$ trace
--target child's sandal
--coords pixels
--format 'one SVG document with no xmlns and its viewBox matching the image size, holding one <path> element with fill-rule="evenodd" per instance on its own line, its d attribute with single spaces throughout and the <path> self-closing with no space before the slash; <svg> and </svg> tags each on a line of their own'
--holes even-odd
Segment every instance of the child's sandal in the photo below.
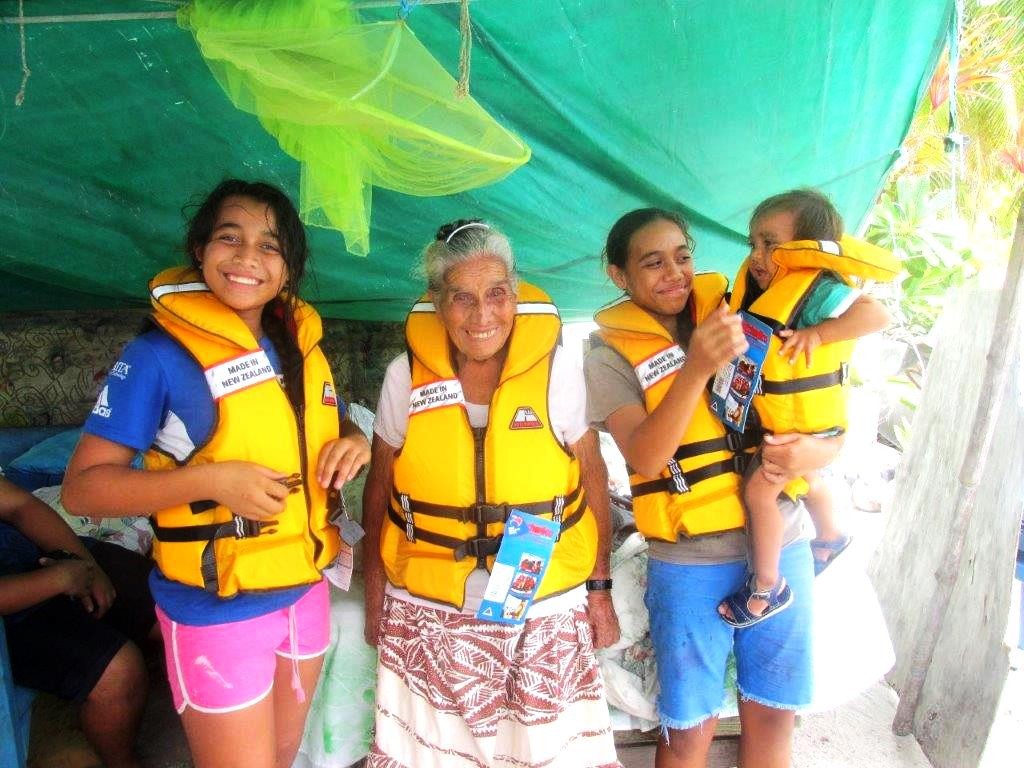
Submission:
<svg viewBox="0 0 1024 768">
<path fill-rule="evenodd" d="M 793 601 L 793 593 L 781 575 L 775 585 L 769 589 L 757 590 L 755 575 L 750 575 L 742 588 L 725 599 L 721 604 L 730 610 L 732 617 L 720 613 L 722 620 L 735 628 L 745 628 L 765 620 L 789 607 Z M 751 599 L 763 600 L 768 605 L 761 614 L 752 613 L 748 605 Z"/>
</svg>

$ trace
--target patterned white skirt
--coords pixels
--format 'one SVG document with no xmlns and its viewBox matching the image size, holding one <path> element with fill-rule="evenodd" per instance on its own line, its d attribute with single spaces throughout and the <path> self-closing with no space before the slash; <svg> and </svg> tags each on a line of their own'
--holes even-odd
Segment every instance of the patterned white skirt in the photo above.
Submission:
<svg viewBox="0 0 1024 768">
<path fill-rule="evenodd" d="M 590 626 L 583 608 L 527 621 L 524 625 L 512 626 L 480 621 L 466 615 L 420 606 L 389 596 L 385 600 L 380 644 L 376 704 L 376 734 L 366 768 L 619 768 L 598 663 L 594 654 Z"/>
</svg>

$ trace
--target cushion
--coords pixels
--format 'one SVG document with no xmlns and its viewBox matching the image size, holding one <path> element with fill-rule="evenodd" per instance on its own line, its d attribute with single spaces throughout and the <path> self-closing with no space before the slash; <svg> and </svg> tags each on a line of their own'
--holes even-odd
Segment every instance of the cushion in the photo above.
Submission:
<svg viewBox="0 0 1024 768">
<path fill-rule="evenodd" d="M 81 434 L 81 428 L 64 430 L 38 443 L 11 461 L 4 469 L 4 474 L 7 479 L 27 490 L 31 491 L 41 487 L 58 485 L 62 482 L 68 462 Z"/>
</svg>

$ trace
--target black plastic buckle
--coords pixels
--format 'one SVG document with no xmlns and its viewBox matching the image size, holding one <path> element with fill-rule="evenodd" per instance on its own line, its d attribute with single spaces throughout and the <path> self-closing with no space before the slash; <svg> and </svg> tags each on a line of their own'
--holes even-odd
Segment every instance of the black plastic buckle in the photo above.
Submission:
<svg viewBox="0 0 1024 768">
<path fill-rule="evenodd" d="M 468 556 L 478 559 L 487 557 L 493 555 L 497 552 L 500 545 L 501 536 L 490 538 L 477 538 L 467 540 L 454 550 L 455 560 L 461 560 Z"/>
<path fill-rule="evenodd" d="M 270 534 L 276 531 L 276 526 L 268 529 L 267 526 L 273 525 L 273 522 L 263 522 L 237 516 L 234 517 L 235 539 L 241 539 L 259 536 L 264 533 Z"/>
<path fill-rule="evenodd" d="M 754 454 L 738 453 L 732 459 L 733 467 L 733 471 L 741 476 L 745 475 Z"/>
<path fill-rule="evenodd" d="M 741 451 L 745 448 L 744 441 L 744 437 L 743 433 L 731 431 L 726 432 L 725 439 L 727 448 L 733 453 L 737 453 Z"/>
<path fill-rule="evenodd" d="M 478 503 L 466 509 L 463 521 L 465 523 L 488 524 L 507 520 L 510 510 L 509 505 L 505 503 L 496 504 Z"/>
</svg>

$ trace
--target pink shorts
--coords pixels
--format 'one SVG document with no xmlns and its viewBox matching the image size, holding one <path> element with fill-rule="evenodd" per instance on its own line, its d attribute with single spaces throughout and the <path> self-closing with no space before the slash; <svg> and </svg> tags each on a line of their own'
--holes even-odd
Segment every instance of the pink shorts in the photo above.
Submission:
<svg viewBox="0 0 1024 768">
<path fill-rule="evenodd" d="M 278 657 L 299 661 L 324 655 L 330 644 L 329 592 L 326 580 L 322 580 L 292 606 L 253 619 L 207 626 L 192 626 L 174 622 L 158 607 L 156 611 L 164 642 L 168 677 L 176 711 L 180 714 L 188 707 L 203 712 L 228 712 L 243 709 L 257 703 L 269 694 L 273 686 Z M 297 670 L 292 680 L 297 684 Z M 307 691 L 304 696 L 311 697 L 313 692 Z"/>
</svg>

